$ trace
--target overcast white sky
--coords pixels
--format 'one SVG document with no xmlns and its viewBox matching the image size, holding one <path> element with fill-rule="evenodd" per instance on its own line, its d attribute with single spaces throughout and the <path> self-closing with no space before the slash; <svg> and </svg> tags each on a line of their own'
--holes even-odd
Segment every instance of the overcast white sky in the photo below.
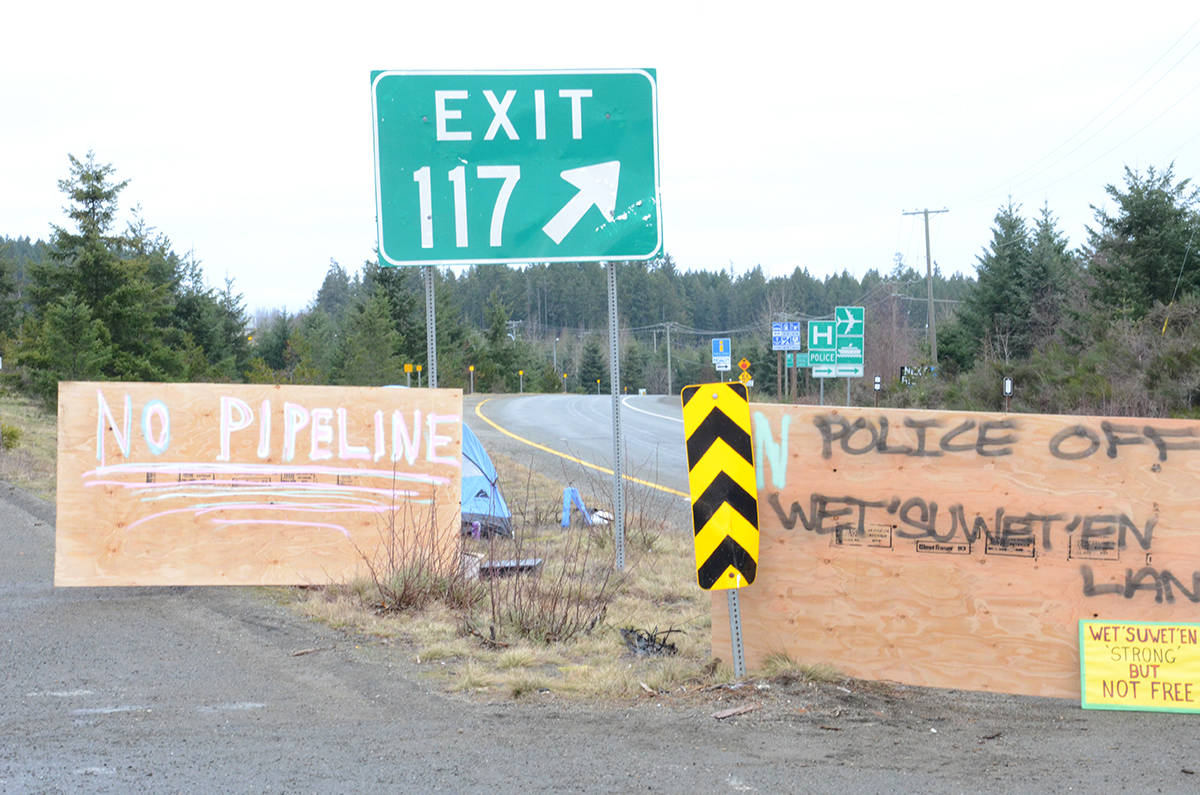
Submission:
<svg viewBox="0 0 1200 795">
<path fill-rule="evenodd" d="M 83 157 L 90 148 L 124 180 L 122 224 L 133 205 L 182 252 L 193 251 L 214 286 L 231 274 L 250 308 L 307 305 L 333 258 L 352 272 L 373 255 L 375 241 L 370 70 L 655 67 L 658 77 L 664 247 L 684 269 L 748 269 L 760 263 L 771 276 L 803 267 L 816 275 L 890 269 L 895 252 L 924 270 L 922 219 L 901 213 L 927 207 L 950 211 L 932 218 L 933 258 L 944 271 L 972 272 L 998 207 L 1010 196 L 1031 216 L 1047 202 L 1074 246 L 1081 245 L 1106 183 L 1121 183 L 1124 168 L 1175 165 L 1178 176 L 1200 177 L 1200 7 L 1189 2 L 854 3 L 825 8 L 750 0 L 718 3 L 416 2 L 257 3 L 18 2 L 4 12 L 0 76 L 0 235 L 48 238 L 51 223 L 65 223 L 57 181 L 68 175 L 68 153 Z"/>
</svg>

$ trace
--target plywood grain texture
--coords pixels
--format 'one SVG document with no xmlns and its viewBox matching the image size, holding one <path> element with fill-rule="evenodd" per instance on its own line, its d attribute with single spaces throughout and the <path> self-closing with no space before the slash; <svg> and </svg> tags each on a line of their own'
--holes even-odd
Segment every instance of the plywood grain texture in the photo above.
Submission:
<svg viewBox="0 0 1200 795">
<path fill-rule="evenodd" d="M 55 585 L 69 586 L 310 584 L 345 580 L 365 573 L 364 556 L 374 559 L 393 527 L 402 546 L 449 550 L 459 530 L 462 391 L 300 386 L 74 382 L 59 384 Z"/>
<path fill-rule="evenodd" d="M 1078 620 L 1196 621 L 1200 616 L 1200 423 L 1180 420 L 992 414 L 757 405 L 752 407 L 761 535 L 758 581 L 739 591 L 747 661 L 752 667 L 776 650 L 806 663 L 830 663 L 851 676 L 919 685 L 1077 698 L 1079 694 Z M 728 618 L 724 596 L 713 600 L 713 654 L 729 655 Z"/>
</svg>

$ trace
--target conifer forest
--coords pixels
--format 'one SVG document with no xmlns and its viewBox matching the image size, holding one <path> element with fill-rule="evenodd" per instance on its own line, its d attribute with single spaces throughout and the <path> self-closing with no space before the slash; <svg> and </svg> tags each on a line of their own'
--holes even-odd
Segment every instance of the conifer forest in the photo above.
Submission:
<svg viewBox="0 0 1200 795">
<path fill-rule="evenodd" d="M 1007 203 L 996 209 L 990 239 L 980 239 L 974 277 L 932 271 L 898 256 L 857 278 L 849 273 L 818 278 L 799 266 L 788 275 L 767 276 L 759 266 L 748 270 L 681 270 L 667 253 L 652 261 L 617 264 L 621 391 L 677 394 L 683 385 L 732 378 L 713 370 L 710 339 L 730 336 L 735 360 L 751 361 L 752 399 L 815 402 L 817 383 L 802 370 L 782 373 L 783 355 L 771 350 L 771 322 L 830 318 L 836 305 L 866 307 L 865 378 L 850 380 L 855 404 L 994 411 L 1004 409 L 1003 378 L 1013 378 L 1012 412 L 1200 417 L 1200 190 L 1168 165 L 1124 172 L 1097 189 L 1086 240 L 1073 249 L 1058 227 L 1054 208 Z M 259 309 L 252 317 L 233 279 L 212 286 L 197 255 L 177 253 L 168 236 L 152 225 L 153 207 L 120 224 L 125 176 L 90 154 L 67 158 L 60 187 L 66 212 L 63 219 L 47 219 L 48 239 L 0 238 L 0 371 L 7 386 L 54 405 L 60 380 L 192 381 L 359 385 L 412 384 L 426 358 L 424 269 L 333 262 L 303 310 Z M 471 366 L 476 392 L 609 392 L 606 274 L 603 262 L 438 268 L 435 282 L 439 387 L 468 387 Z M 847 384 L 835 379 L 824 384 L 828 401 L 843 402 Z M 928 332 L 931 305 L 936 339 Z"/>
</svg>

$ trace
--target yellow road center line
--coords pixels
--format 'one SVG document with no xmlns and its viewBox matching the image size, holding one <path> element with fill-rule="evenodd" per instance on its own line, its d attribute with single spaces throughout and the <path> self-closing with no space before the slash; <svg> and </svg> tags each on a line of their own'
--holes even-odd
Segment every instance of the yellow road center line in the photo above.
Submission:
<svg viewBox="0 0 1200 795">
<path fill-rule="evenodd" d="M 520 436 L 504 428 L 484 415 L 481 409 L 491 398 L 485 398 L 474 409 L 476 416 L 501 433 L 517 441 L 539 450 L 559 457 L 580 465 L 610 475 L 615 475 L 614 470 L 595 464 L 591 463 L 556 450 Z M 679 497 L 690 500 L 690 494 L 625 474 L 623 478 L 627 481 Z"/>
</svg>

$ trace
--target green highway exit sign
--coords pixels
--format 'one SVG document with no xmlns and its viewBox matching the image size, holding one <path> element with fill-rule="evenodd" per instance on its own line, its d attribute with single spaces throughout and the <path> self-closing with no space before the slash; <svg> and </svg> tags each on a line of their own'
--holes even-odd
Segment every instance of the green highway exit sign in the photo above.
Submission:
<svg viewBox="0 0 1200 795">
<path fill-rule="evenodd" d="M 380 262 L 386 265 L 470 264 L 633 259 L 651 259 L 662 250 L 658 149 L 656 75 L 652 69 L 592 71 L 372 72 L 376 203 Z"/>
</svg>

